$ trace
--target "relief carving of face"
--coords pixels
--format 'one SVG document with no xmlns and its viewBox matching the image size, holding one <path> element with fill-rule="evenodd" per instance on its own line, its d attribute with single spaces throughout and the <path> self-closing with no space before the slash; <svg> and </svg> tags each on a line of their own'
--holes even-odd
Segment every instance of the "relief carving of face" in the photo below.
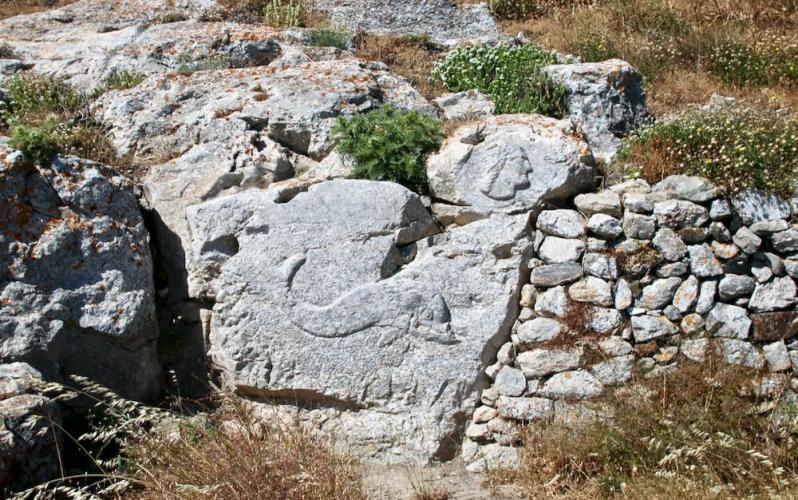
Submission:
<svg viewBox="0 0 798 500">
<path fill-rule="evenodd" d="M 513 149 L 508 152 L 505 145 L 500 152 L 498 145 L 494 144 L 487 147 L 480 156 L 482 160 L 489 162 L 489 166 L 480 180 L 480 191 L 487 196 L 498 201 L 508 201 L 514 199 L 517 192 L 530 188 L 529 174 L 534 170 L 524 149 L 519 146 L 509 146 Z"/>
</svg>

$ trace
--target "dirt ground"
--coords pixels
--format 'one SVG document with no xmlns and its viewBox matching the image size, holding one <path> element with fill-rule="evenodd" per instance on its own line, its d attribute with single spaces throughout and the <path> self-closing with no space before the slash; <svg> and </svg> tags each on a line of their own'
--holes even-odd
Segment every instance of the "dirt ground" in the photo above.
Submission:
<svg viewBox="0 0 798 500">
<path fill-rule="evenodd" d="M 414 465 L 369 466 L 365 481 L 366 492 L 372 498 L 382 500 L 406 499 L 443 500 L 480 500 L 485 499 L 508 500 L 521 498 L 514 490 L 513 486 L 501 486 L 493 490 L 482 486 L 483 475 L 466 472 L 463 462 L 454 461 L 445 464 L 422 467 Z"/>
</svg>

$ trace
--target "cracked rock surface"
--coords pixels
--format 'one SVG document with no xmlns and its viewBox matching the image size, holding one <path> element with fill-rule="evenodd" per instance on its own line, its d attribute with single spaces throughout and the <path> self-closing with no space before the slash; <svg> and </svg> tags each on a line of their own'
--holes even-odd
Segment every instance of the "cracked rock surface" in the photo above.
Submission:
<svg viewBox="0 0 798 500">
<path fill-rule="evenodd" d="M 346 431 L 348 442 L 383 460 L 400 462 L 408 457 L 422 461 L 453 456 L 451 437 L 459 434 L 484 382 L 480 373 L 515 319 L 522 272 L 531 246 L 525 217 L 494 216 L 439 235 L 418 196 L 395 184 L 352 180 L 336 180 L 313 185 L 284 203 L 276 197 L 277 190 L 251 191 L 190 207 L 188 211 L 194 256 L 200 273 L 216 298 L 210 329 L 212 353 L 228 384 L 245 394 L 299 400 L 310 405 L 315 413 L 338 412 L 337 420 L 326 423 L 326 427 Z"/>
</svg>

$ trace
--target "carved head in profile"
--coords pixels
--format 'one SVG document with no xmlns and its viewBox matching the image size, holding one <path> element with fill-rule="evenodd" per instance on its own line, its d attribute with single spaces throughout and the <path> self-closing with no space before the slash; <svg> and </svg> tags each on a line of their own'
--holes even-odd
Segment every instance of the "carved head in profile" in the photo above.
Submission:
<svg viewBox="0 0 798 500">
<path fill-rule="evenodd" d="M 534 170 L 524 148 L 510 143 L 500 146 L 495 143 L 486 147 L 480 156 L 480 160 L 486 161 L 488 165 L 479 181 L 480 191 L 487 196 L 497 201 L 508 201 L 513 199 L 518 191 L 530 188 L 529 174 Z"/>
</svg>

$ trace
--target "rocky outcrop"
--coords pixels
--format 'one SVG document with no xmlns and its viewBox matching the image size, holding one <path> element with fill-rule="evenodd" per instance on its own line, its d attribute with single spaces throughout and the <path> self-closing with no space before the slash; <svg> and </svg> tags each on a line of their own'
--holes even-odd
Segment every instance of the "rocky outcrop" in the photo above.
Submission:
<svg viewBox="0 0 798 500">
<path fill-rule="evenodd" d="M 459 434 L 482 384 L 481 372 L 513 322 L 530 243 L 526 216 L 495 216 L 440 234 L 418 196 L 395 184 L 366 181 L 338 180 L 315 184 L 289 200 L 281 199 L 279 186 L 210 201 L 188 208 L 193 255 L 199 277 L 215 300 L 210 327 L 212 354 L 228 385 L 249 396 L 284 399 L 310 407 L 308 419 L 323 420 L 325 427 L 346 436 L 349 443 L 382 460 L 400 462 L 409 458 L 424 461 L 452 456 L 452 437 Z M 334 411 L 336 419 L 318 417 Z"/>
<path fill-rule="evenodd" d="M 650 120 L 640 73 L 632 66 L 624 61 L 614 59 L 606 61 L 591 63 L 548 65 L 544 71 L 567 88 L 566 106 L 569 115 L 585 132 L 595 157 L 610 163 L 621 146 L 621 139 Z"/>
<path fill-rule="evenodd" d="M 570 196 L 592 187 L 595 173 L 593 157 L 587 144 L 566 119 L 562 121 L 537 115 L 502 115 L 495 117 L 473 121 L 457 129 L 445 142 L 439 152 L 429 157 L 427 169 L 432 196 L 445 203 L 462 206 L 470 206 L 487 213 L 522 213 L 535 209 L 543 202 Z"/>
<path fill-rule="evenodd" d="M 57 477 L 61 469 L 59 453 L 63 450 L 61 416 L 57 405 L 53 400 L 35 393 L 34 386 L 41 379 L 41 375 L 26 363 L 0 364 L 0 447 L 0 493 L 4 494 L 9 492 L 8 488 L 17 488 L 44 482 Z"/>
<path fill-rule="evenodd" d="M 477 41 L 495 41 L 500 38 L 497 23 L 490 14 L 486 3 L 457 3 L 452 0 L 426 0 L 422 2 L 415 0 L 316 0 L 315 5 L 329 15 L 332 22 L 355 31 L 361 30 L 370 33 L 400 35 L 426 35 L 435 41 L 452 44 L 460 40 Z"/>
<path fill-rule="evenodd" d="M 433 111 L 431 107 L 407 82 L 387 73 L 382 65 L 348 60 L 335 62 L 321 62 L 283 68 L 256 68 L 197 73 L 189 77 L 166 75 L 152 77 L 134 89 L 106 94 L 97 103 L 95 109 L 101 119 L 112 126 L 111 133 L 120 152 L 154 164 L 144 182 L 145 196 L 149 208 L 156 213 L 157 242 L 171 274 L 169 301 L 175 303 L 191 297 L 201 297 L 204 292 L 187 278 L 194 265 L 185 255 L 188 238 L 185 207 L 223 195 L 253 188 L 265 188 L 272 182 L 287 179 L 311 168 L 333 148 L 330 132 L 339 116 L 369 111 L 387 103 L 402 107 Z"/>
<path fill-rule="evenodd" d="M 155 346 L 158 330 L 155 319 L 152 265 L 148 237 L 130 182 L 124 178 L 110 175 L 102 165 L 70 157 L 55 157 L 49 167 L 32 165 L 17 152 L 0 147 L 0 218 L 4 221 L 0 236 L 0 362 L 27 362 L 41 372 L 46 378 L 58 380 L 68 374 L 84 375 L 129 397 L 144 399 L 155 396 L 159 385 L 159 364 L 156 359 Z"/>
</svg>

